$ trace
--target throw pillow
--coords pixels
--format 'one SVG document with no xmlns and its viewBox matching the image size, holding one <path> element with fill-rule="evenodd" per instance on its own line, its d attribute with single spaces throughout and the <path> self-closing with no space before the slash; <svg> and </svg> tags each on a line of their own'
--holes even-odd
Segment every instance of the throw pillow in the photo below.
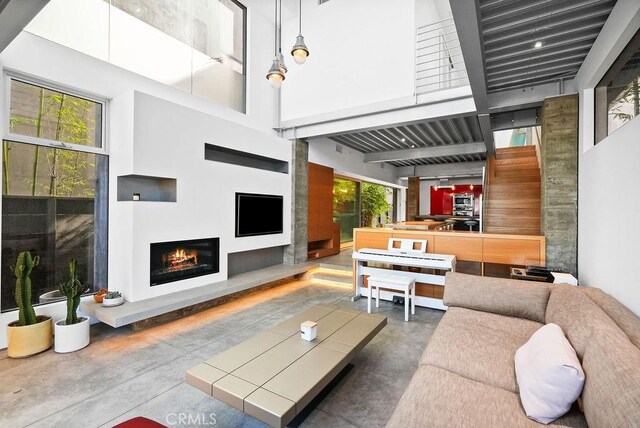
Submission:
<svg viewBox="0 0 640 428">
<path fill-rule="evenodd" d="M 580 394 L 584 386 L 585 376 L 575 351 L 558 325 L 552 323 L 544 326 L 534 333 L 527 343 L 517 350 L 515 356 L 515 370 L 522 404 L 528 417 L 540 423 L 547 424 L 567 413 Z"/>
</svg>

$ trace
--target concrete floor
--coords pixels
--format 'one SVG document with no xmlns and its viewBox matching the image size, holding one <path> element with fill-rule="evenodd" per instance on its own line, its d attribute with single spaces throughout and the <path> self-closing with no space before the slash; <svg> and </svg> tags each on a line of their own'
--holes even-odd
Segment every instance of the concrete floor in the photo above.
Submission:
<svg viewBox="0 0 640 428">
<path fill-rule="evenodd" d="M 351 288 L 298 281 L 245 297 L 180 320 L 138 332 L 126 328 L 114 329 L 102 324 L 92 326 L 92 342 L 86 349 L 70 354 L 56 354 L 51 350 L 28 359 L 16 360 L 8 358 L 5 351 L 0 351 L 0 425 L 8 427 L 111 427 L 115 424 L 136 416 L 144 416 L 168 426 L 194 426 L 213 425 L 221 427 L 263 427 L 262 423 L 184 383 L 185 371 L 214 354 L 224 350 L 312 305 L 319 303 L 332 303 L 366 310 L 366 299 L 351 303 Z M 418 360 L 444 312 L 418 307 L 411 322 L 404 323 L 404 308 L 384 301 L 378 311 L 389 316 L 388 324 L 353 360 L 354 366 L 308 417 L 301 426 L 308 427 L 377 427 L 385 425 L 417 366 Z"/>
</svg>

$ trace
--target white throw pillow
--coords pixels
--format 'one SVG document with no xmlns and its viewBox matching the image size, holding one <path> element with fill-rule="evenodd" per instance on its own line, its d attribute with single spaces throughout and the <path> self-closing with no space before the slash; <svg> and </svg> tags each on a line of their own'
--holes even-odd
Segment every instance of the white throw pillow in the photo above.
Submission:
<svg viewBox="0 0 640 428">
<path fill-rule="evenodd" d="M 552 323 L 544 326 L 534 333 L 527 343 L 518 349 L 515 355 L 515 370 L 522 404 L 528 417 L 543 424 L 547 424 L 567 413 L 582 391 L 584 384 L 585 377 L 576 353 L 558 325 Z"/>
</svg>

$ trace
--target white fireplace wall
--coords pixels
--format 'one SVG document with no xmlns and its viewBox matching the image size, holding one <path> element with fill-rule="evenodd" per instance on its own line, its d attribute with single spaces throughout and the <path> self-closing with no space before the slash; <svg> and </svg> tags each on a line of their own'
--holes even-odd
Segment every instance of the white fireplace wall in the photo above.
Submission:
<svg viewBox="0 0 640 428">
<path fill-rule="evenodd" d="M 133 103 L 133 125 L 130 133 L 119 136 L 119 150 L 113 154 L 110 176 L 110 213 L 109 288 L 122 291 L 128 300 L 137 301 L 195 287 L 204 286 L 227 279 L 227 253 L 284 245 L 290 244 L 290 210 L 284 209 L 284 233 L 253 237 L 235 238 L 235 193 L 240 192 L 284 195 L 284 207 L 290 206 L 290 175 L 204 160 L 204 144 L 209 143 L 287 161 L 291 161 L 291 147 L 288 141 L 191 109 L 136 91 L 132 96 L 127 95 L 114 101 L 120 104 Z M 150 243 L 195 239 L 220 237 L 220 273 L 193 278 L 151 287 L 149 283 L 150 255 Z M 117 176 L 131 174 L 175 178 L 177 182 L 177 202 L 151 202 L 117 201 Z M 119 156 L 128 157 L 132 154 L 133 163 L 119 161 Z M 260 213 L 255 214 L 256 221 L 260 221 Z"/>
</svg>

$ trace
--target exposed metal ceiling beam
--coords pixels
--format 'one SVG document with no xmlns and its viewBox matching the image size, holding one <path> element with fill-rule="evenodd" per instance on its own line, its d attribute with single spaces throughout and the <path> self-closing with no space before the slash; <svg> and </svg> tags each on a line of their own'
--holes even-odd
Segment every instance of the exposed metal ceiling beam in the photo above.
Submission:
<svg viewBox="0 0 640 428">
<path fill-rule="evenodd" d="M 0 16 L 0 53 L 4 50 L 27 25 L 42 9 L 50 0 L 11 0 L 3 3 L 3 7 Z"/>
<path fill-rule="evenodd" d="M 491 122 L 489 114 L 482 114 L 478 116 L 481 131 L 485 143 L 487 156 L 495 156 L 495 144 L 493 136 L 493 131 L 491 126 Z"/>
<path fill-rule="evenodd" d="M 464 162 L 443 164 L 431 165 L 418 165 L 413 168 L 413 175 L 415 176 L 429 178 L 446 177 L 450 177 L 464 175 L 480 175 L 485 165 L 485 161 L 473 161 L 471 162 Z"/>
<path fill-rule="evenodd" d="M 450 4 L 460 43 L 460 47 L 462 51 L 465 64 L 468 72 L 468 76 L 477 111 L 481 113 L 487 112 L 487 85 L 485 75 L 484 48 L 481 42 L 482 38 L 480 20 L 479 1 L 459 0 L 450 0 Z"/>
<path fill-rule="evenodd" d="M 440 157 L 479 154 L 483 154 L 487 151 L 484 142 L 472 142 L 470 143 L 443 145 L 445 146 L 423 147 L 414 149 L 366 153 L 364 159 L 364 163 L 374 163 L 398 161 L 402 160 L 434 158 Z"/>
</svg>

